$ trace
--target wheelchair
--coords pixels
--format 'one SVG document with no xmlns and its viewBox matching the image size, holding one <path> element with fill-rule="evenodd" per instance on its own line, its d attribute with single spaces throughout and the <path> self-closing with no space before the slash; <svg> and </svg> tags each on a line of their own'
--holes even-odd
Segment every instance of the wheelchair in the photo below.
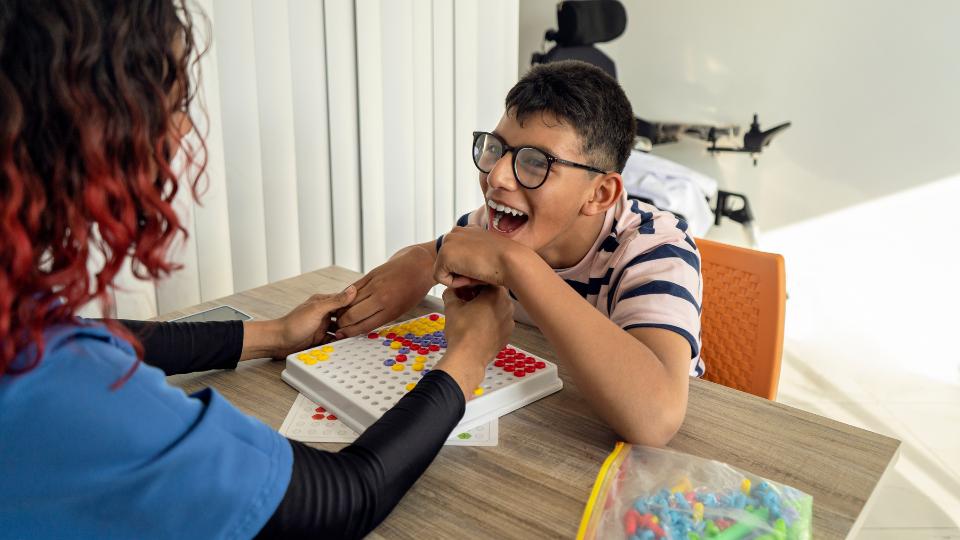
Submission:
<svg viewBox="0 0 960 540">
<path fill-rule="evenodd" d="M 627 16 L 624 6 L 617 0 L 575 0 L 558 2 L 557 7 L 557 28 L 545 32 L 540 52 L 532 54 L 531 65 L 566 60 L 580 60 L 598 67 L 617 79 L 617 70 L 613 60 L 593 45 L 611 41 L 622 35 L 626 28 Z M 741 132 L 740 125 L 717 125 L 654 121 L 637 117 L 636 150 L 648 152 L 655 146 L 677 142 L 682 137 L 689 137 L 705 142 L 709 153 L 745 153 L 750 155 L 756 167 L 759 154 L 781 133 L 791 125 L 789 121 L 766 130 L 761 129 L 756 113 L 749 129 L 743 134 L 742 145 L 736 147 L 717 145 L 722 140 L 738 138 Z M 719 190 L 713 203 L 704 195 L 714 215 L 714 225 L 719 226 L 724 217 L 741 224 L 752 248 L 757 245 L 758 230 L 752 208 L 746 194 Z M 650 199 L 627 193 L 630 198 L 653 204 Z M 554 46 L 545 52 L 547 42 L 553 42 Z M 683 219 L 681 212 L 673 212 Z"/>
</svg>

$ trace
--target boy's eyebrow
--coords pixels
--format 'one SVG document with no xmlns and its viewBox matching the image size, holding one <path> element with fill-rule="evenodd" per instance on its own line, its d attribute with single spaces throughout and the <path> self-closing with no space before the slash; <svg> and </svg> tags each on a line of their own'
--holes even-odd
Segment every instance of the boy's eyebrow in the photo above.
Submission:
<svg viewBox="0 0 960 540">
<path fill-rule="evenodd" d="M 557 153 L 554 149 L 550 148 L 545 148 L 540 146 L 532 145 L 516 145 L 519 146 L 531 146 L 538 149 L 543 151 L 554 157 L 559 157 Z M 507 146 L 514 147 L 514 145 L 507 141 L 504 136 L 494 129 L 491 133 L 503 141 Z"/>
</svg>

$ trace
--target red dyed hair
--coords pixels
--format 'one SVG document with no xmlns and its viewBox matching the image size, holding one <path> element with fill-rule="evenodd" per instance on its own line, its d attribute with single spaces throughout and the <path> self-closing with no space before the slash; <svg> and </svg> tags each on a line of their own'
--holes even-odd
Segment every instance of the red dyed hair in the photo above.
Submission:
<svg viewBox="0 0 960 540">
<path fill-rule="evenodd" d="M 108 292 L 125 259 L 129 258 L 135 275 L 141 279 L 157 279 L 176 268 L 166 258 L 167 249 L 178 234 L 187 234 L 170 204 L 178 191 L 178 177 L 169 164 L 179 149 L 184 155 L 194 197 L 203 168 L 203 142 L 194 150 L 176 133 L 189 119 L 187 112 L 194 97 L 191 81 L 197 58 L 191 13 L 177 0 L 3 0 L 0 4 L 0 375 L 26 372 L 35 367 L 43 355 L 43 331 L 52 325 L 72 322 L 78 309 L 97 299 L 106 313 L 110 305 Z M 35 355 L 15 364 L 14 359 L 32 343 L 38 348 Z M 138 341 L 114 323 L 110 328 L 130 340 L 140 353 Z M 91 270 L 92 256 L 102 267 Z"/>
</svg>

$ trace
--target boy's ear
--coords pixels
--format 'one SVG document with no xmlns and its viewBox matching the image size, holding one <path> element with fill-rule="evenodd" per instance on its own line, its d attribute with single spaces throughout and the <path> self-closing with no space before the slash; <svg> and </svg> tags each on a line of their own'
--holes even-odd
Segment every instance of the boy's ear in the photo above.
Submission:
<svg viewBox="0 0 960 540">
<path fill-rule="evenodd" d="M 594 180 L 592 191 L 589 198 L 580 210 L 585 215 L 591 216 L 605 212 L 619 200 L 623 189 L 623 184 L 621 174 L 614 172 L 609 172 Z"/>
</svg>

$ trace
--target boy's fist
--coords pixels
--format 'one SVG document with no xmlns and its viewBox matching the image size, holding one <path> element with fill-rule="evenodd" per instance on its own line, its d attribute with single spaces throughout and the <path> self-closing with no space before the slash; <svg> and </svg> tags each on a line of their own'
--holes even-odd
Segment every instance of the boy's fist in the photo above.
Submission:
<svg viewBox="0 0 960 540">
<path fill-rule="evenodd" d="M 434 267 L 434 280 L 451 288 L 456 288 L 486 284 L 501 286 L 509 286 L 507 278 L 510 261 L 518 249 L 525 249 L 521 244 L 498 236 L 474 225 L 465 227 L 457 227 L 445 236 Z"/>
</svg>

